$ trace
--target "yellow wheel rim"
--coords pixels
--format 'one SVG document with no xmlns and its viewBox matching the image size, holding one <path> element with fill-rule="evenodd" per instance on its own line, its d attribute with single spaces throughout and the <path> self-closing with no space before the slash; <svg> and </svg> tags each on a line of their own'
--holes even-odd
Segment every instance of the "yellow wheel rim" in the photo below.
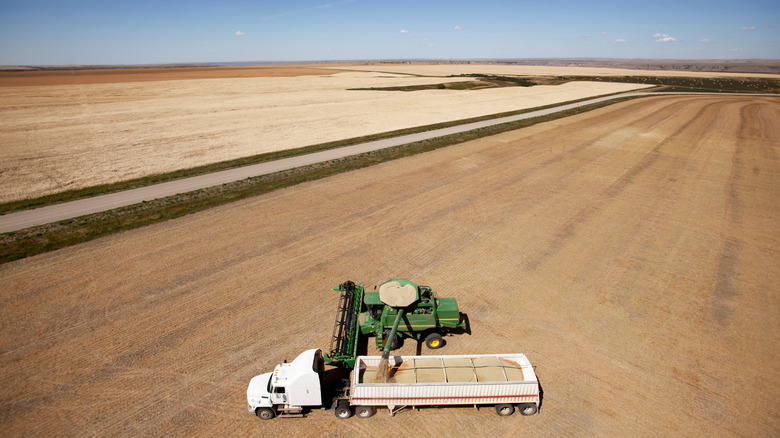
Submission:
<svg viewBox="0 0 780 438">
<path fill-rule="evenodd" d="M 432 347 L 438 347 L 439 345 L 439 340 L 433 339 L 435 340 L 431 340 L 430 345 Z"/>
</svg>

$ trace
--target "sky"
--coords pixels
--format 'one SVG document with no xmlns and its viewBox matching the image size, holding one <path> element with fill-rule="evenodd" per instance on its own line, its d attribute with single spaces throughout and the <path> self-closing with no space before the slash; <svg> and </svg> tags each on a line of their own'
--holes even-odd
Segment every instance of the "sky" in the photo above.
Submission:
<svg viewBox="0 0 780 438">
<path fill-rule="evenodd" d="M 190 1 L 178 0 L 0 0 L 0 65 L 96 65 L 266 61 L 270 62 L 395 59 L 596 58 L 689 59 L 780 59 L 780 0 L 706 1 L 695 0 L 547 1 L 450 0 L 446 1 L 314 0 L 241 1 L 235 0 Z"/>
</svg>

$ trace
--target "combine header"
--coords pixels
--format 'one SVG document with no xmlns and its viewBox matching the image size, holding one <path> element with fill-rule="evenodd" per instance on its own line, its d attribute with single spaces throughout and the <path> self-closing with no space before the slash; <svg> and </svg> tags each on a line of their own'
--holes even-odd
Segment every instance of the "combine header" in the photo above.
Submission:
<svg viewBox="0 0 780 438">
<path fill-rule="evenodd" d="M 329 351 L 325 356 L 326 363 L 347 368 L 353 368 L 357 355 L 358 325 L 358 318 L 362 307 L 363 293 L 363 285 L 355 285 L 352 281 L 348 281 L 333 289 L 341 293 Z"/>
</svg>

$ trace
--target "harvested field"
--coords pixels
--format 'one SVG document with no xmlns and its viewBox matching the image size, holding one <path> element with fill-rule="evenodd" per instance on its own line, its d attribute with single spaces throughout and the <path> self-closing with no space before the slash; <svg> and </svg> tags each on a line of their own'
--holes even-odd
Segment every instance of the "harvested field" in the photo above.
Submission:
<svg viewBox="0 0 780 438">
<path fill-rule="evenodd" d="M 333 74 L 334 70 L 339 71 L 335 65 L 325 69 L 310 65 L 281 65 L 277 66 L 216 67 L 156 68 L 136 68 L 55 70 L 33 71 L 18 70 L 12 71 L 0 71 L 0 87 L 56 85 L 72 85 L 159 81 L 226 78 L 285 77 L 290 77 Z"/>
<path fill-rule="evenodd" d="M 780 198 L 780 102 L 772 97 L 678 96 L 645 98 L 305 184 L 197 214 L 0 266 L 3 283 L 0 311 L 0 427 L 7 436 L 53 435 L 154 436 L 185 435 L 395 436 L 400 429 L 410 436 L 442 436 L 454 429 L 463 435 L 504 436 L 694 436 L 702 434 L 773 436 L 780 434 L 780 375 L 777 370 L 780 348 Z M 338 420 L 327 411 L 313 411 L 307 418 L 261 421 L 246 412 L 245 389 L 251 377 L 308 348 L 328 346 L 338 296 L 330 288 L 349 278 L 372 286 L 395 276 L 432 286 L 442 296 L 454 296 L 471 320 L 472 334 L 448 338 L 448 345 L 435 354 L 527 353 L 544 389 L 543 409 L 534 417 L 498 417 L 492 409 L 455 408 L 406 411 L 390 418 L 384 410 L 371 419 Z M 398 353 L 415 354 L 416 344 L 408 341 Z"/>
<path fill-rule="evenodd" d="M 249 68 L 223 69 L 174 69 L 152 72 L 100 71 L 94 74 L 94 81 L 115 77 L 116 83 L 89 83 L 83 84 L 0 87 L 0 203 L 126 180 L 266 153 L 401 129 L 546 105 L 566 101 L 642 88 L 648 85 L 574 82 L 561 85 L 460 91 L 450 90 L 427 90 L 408 93 L 380 91 L 355 91 L 348 88 L 390 87 L 463 81 L 464 78 L 423 77 L 373 72 L 349 72 L 311 67 L 291 70 L 306 75 L 282 77 L 284 72 Z M 157 78 L 153 81 L 135 81 L 136 77 Z M 269 73 L 267 77 L 251 77 L 259 72 Z M 63 76 L 83 73 L 59 72 Z M 217 78 L 200 78 L 213 73 Z M 244 77 L 223 76 L 233 74 Z"/>
</svg>

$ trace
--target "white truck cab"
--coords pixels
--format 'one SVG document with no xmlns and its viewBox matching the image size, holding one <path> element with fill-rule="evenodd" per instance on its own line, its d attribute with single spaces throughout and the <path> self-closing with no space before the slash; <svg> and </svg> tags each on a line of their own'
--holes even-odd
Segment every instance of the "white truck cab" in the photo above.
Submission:
<svg viewBox="0 0 780 438">
<path fill-rule="evenodd" d="M 264 373 L 251 379 L 247 391 L 248 410 L 255 413 L 261 419 L 272 419 L 278 414 L 282 416 L 297 416 L 302 415 L 304 406 L 322 406 L 322 396 L 320 375 L 324 369 L 324 363 L 321 349 L 311 349 L 303 352 L 291 362 L 277 365 L 272 373 Z"/>
</svg>

